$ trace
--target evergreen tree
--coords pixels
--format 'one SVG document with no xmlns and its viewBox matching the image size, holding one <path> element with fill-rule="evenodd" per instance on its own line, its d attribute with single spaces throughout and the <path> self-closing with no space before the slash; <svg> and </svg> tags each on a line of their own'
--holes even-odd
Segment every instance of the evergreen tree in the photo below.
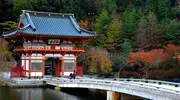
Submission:
<svg viewBox="0 0 180 100">
<path fill-rule="evenodd" d="M 107 11 L 110 15 L 114 13 L 117 9 L 117 6 L 115 0 L 105 0 L 104 2 L 104 6 Z"/>
<path fill-rule="evenodd" d="M 108 44 L 107 47 L 107 49 L 111 51 L 115 51 L 119 49 L 120 47 L 121 40 L 121 36 L 122 30 L 121 31 L 122 25 L 121 20 L 119 18 L 115 18 L 110 24 L 108 28 L 107 35 L 107 40 L 106 40 Z"/>
<path fill-rule="evenodd" d="M 149 11 L 153 11 L 157 16 L 159 21 L 160 20 L 166 19 L 170 17 L 171 5 L 171 4 L 170 0 L 148 0 L 148 7 Z"/>
<path fill-rule="evenodd" d="M 123 19 L 122 24 L 123 22 L 122 28 L 123 32 L 122 37 L 123 38 L 129 39 L 130 41 L 134 41 L 135 37 L 135 32 L 134 31 L 136 30 L 137 26 L 138 23 L 141 15 L 142 14 L 138 13 L 136 9 L 133 9 L 129 11 L 127 9 L 123 14 Z"/>
<path fill-rule="evenodd" d="M 130 41 L 127 39 L 125 39 L 122 45 L 122 50 L 123 56 L 124 54 L 127 58 L 129 53 L 132 49 L 132 46 Z"/>
<path fill-rule="evenodd" d="M 171 43 L 176 45 L 180 45 L 180 40 L 179 42 L 180 38 L 180 33 L 179 35 L 180 31 L 180 23 L 178 22 L 175 21 L 177 20 L 170 20 L 168 21 L 162 22 L 162 26 L 163 26 L 165 32 L 164 37 L 164 43 L 166 44 Z"/>
<path fill-rule="evenodd" d="M 34 8 L 36 5 L 38 0 L 13 0 L 14 6 L 14 8 L 16 15 L 20 15 L 21 11 L 24 10 L 36 10 Z"/>
<path fill-rule="evenodd" d="M 105 47 L 106 45 L 106 36 L 107 32 L 106 34 L 107 28 L 107 26 L 110 22 L 109 16 L 107 11 L 104 9 L 103 9 L 101 13 L 97 19 L 96 18 L 96 22 L 94 26 L 94 27 L 97 33 L 97 35 L 96 39 L 93 40 L 93 44 L 94 46 Z"/>
<path fill-rule="evenodd" d="M 37 11 L 51 12 L 59 12 L 60 8 L 62 8 L 62 4 L 63 4 L 62 0 L 37 0 L 37 5 L 34 5 L 34 9 L 39 10 Z"/>
<path fill-rule="evenodd" d="M 8 20 L 15 21 L 16 21 L 16 19 L 15 15 L 13 11 L 13 1 L 11 0 L 0 0 L 0 22 L 3 22 Z"/>
<path fill-rule="evenodd" d="M 84 14 L 84 11 L 80 8 L 78 4 L 79 4 L 78 0 L 65 0 L 63 1 L 63 5 L 62 9 L 59 10 L 59 12 L 64 13 L 71 13 L 75 14 L 76 19 L 79 20 L 82 18 L 83 18 Z"/>
<path fill-rule="evenodd" d="M 148 6 L 148 10 L 154 12 L 156 15 L 158 8 L 158 4 L 157 6 L 158 0 L 147 0 Z"/>
<path fill-rule="evenodd" d="M 158 0 L 157 6 L 158 4 L 158 9 L 157 14 L 159 19 L 162 20 L 160 19 L 165 19 L 170 17 L 169 14 L 170 16 L 170 11 L 171 7 L 170 9 L 171 5 L 170 0 Z"/>
</svg>

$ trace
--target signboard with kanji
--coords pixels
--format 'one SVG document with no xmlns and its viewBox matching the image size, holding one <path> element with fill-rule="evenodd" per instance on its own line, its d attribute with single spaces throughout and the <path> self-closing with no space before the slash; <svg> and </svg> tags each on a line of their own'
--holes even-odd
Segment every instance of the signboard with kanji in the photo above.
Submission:
<svg viewBox="0 0 180 100">
<path fill-rule="evenodd" d="M 49 39 L 48 42 L 48 44 L 52 45 L 56 45 L 60 44 L 60 39 Z"/>
</svg>

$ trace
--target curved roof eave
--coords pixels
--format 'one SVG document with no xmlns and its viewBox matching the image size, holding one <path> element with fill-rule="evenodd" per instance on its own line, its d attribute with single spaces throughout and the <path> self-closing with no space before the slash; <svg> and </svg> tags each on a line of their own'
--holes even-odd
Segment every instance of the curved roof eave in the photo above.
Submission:
<svg viewBox="0 0 180 100">
<path fill-rule="evenodd" d="M 5 37 L 15 35 L 17 32 L 17 30 L 9 33 L 7 33 L 4 34 L 4 33 L 1 35 Z"/>
</svg>

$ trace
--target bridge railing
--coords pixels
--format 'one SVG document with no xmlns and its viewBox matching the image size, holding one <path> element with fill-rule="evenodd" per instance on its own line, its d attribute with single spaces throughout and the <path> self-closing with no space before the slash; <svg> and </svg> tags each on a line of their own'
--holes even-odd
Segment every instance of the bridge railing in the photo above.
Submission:
<svg viewBox="0 0 180 100">
<path fill-rule="evenodd" d="M 72 84 L 76 83 L 79 84 L 77 83 L 83 84 L 81 83 L 86 84 L 91 84 L 104 85 L 108 86 L 108 85 L 112 86 L 116 86 L 118 87 L 120 85 L 131 85 L 143 87 L 156 89 L 160 89 L 165 91 L 169 91 L 177 93 L 180 93 L 180 84 L 178 83 L 168 82 L 155 80 L 139 79 L 128 79 L 125 78 L 121 79 L 74 79 L 76 80 L 72 79 L 54 79 L 55 82 L 52 81 L 53 83 L 58 84 Z M 172 86 L 172 88 L 168 88 L 165 86 L 162 85 Z M 174 88 L 179 88 L 177 89 Z"/>
<path fill-rule="evenodd" d="M 160 80 L 149 80 L 149 79 L 127 79 L 127 78 L 116 78 L 116 79 L 113 79 L 113 80 L 117 80 L 117 81 L 132 81 L 132 82 L 143 82 L 143 83 L 152 83 L 152 84 L 159 84 L 159 85 L 171 85 L 171 86 L 180 87 L 180 83 L 168 82 L 167 81 L 160 81 Z M 112 80 L 112 79 L 111 80 Z"/>
</svg>

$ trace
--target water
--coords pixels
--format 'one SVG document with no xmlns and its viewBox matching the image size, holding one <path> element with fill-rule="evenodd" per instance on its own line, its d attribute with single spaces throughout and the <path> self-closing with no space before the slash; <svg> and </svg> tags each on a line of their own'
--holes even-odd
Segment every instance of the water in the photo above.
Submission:
<svg viewBox="0 0 180 100">
<path fill-rule="evenodd" d="M 59 91 L 53 90 L 55 89 L 45 88 L 46 89 L 38 88 L 10 88 L 2 87 L 4 88 L 0 88 L 0 100 L 99 100 L 97 99 L 102 100 L 106 100 L 105 96 L 100 95 L 96 93 L 93 93 L 93 94 L 88 91 L 80 90 L 82 89 L 78 90 L 79 89 L 73 90 L 74 91 L 78 91 L 77 94 L 74 92 L 73 94 L 71 90 L 71 93 L 70 93 Z M 78 93 L 82 93 L 82 95 L 81 95 Z M 88 93 L 85 93 L 86 92 Z"/>
</svg>

